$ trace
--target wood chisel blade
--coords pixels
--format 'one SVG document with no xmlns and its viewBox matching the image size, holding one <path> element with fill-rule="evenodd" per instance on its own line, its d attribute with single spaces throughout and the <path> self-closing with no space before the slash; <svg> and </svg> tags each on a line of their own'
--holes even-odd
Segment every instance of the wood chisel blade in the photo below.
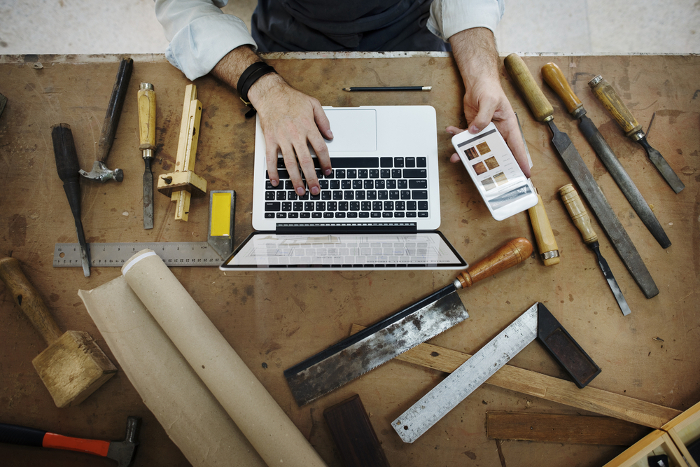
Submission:
<svg viewBox="0 0 700 467">
<path fill-rule="evenodd" d="M 469 317 L 468 313 L 458 295 L 455 286 L 451 284 L 401 311 L 348 338 L 333 345 L 316 355 L 284 371 L 285 378 L 298 405 L 302 406 L 326 394 L 450 328 Z"/>
<path fill-rule="evenodd" d="M 400 416 L 392 422 L 392 426 L 402 440 L 411 444 L 448 413 L 537 337 L 538 311 L 537 302 L 463 364 Z"/>
</svg>

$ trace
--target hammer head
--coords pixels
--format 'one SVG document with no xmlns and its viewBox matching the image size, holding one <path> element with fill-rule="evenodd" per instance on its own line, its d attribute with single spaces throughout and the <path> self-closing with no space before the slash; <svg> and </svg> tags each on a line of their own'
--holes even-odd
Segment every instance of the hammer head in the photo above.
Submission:
<svg viewBox="0 0 700 467">
<path fill-rule="evenodd" d="M 87 332 L 67 331 L 35 358 L 32 362 L 40 377 L 52 396 L 57 407 L 61 408 L 79 404 L 116 373 L 117 369 Z"/>
<path fill-rule="evenodd" d="M 125 440 L 120 442 L 111 442 L 106 457 L 114 460 L 118 462 L 118 467 L 129 467 L 133 460 L 136 448 L 138 445 L 138 433 L 141 421 L 141 418 L 130 416 L 127 421 L 127 427 Z"/>
<path fill-rule="evenodd" d="M 99 161 L 95 161 L 91 171 L 87 172 L 81 169 L 79 174 L 86 178 L 99 181 L 103 183 L 113 179 L 120 183 L 123 179 L 123 170 L 116 168 L 118 169 L 111 170 L 107 168 L 104 162 Z"/>
</svg>

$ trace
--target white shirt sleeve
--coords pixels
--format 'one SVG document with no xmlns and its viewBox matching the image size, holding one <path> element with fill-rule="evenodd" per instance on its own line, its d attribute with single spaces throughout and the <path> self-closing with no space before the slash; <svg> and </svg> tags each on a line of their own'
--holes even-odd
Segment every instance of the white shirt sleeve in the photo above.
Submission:
<svg viewBox="0 0 700 467">
<path fill-rule="evenodd" d="M 446 41 L 453 35 L 464 30 L 479 27 L 483 27 L 494 31 L 504 12 L 504 0 L 434 0 L 431 6 L 431 14 L 427 24 L 428 29 L 437 36 Z"/>
<path fill-rule="evenodd" d="M 170 42 L 165 54 L 170 63 L 182 71 L 188 79 L 193 80 L 209 73 L 220 60 L 230 51 L 242 45 L 250 45 L 257 50 L 257 46 L 243 21 L 237 17 L 223 13 L 220 8 L 226 5 L 229 0 L 155 0 L 156 17 L 163 27 L 166 37 Z"/>
</svg>

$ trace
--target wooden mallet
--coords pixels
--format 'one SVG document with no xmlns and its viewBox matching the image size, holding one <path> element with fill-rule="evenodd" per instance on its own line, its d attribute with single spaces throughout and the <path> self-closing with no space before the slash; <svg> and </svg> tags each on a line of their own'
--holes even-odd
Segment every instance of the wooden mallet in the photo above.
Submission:
<svg viewBox="0 0 700 467">
<path fill-rule="evenodd" d="M 49 346 L 31 361 L 58 408 L 76 405 L 80 403 L 116 373 L 117 369 L 87 332 L 69 331 L 62 334 L 36 289 L 30 283 L 21 270 L 19 260 L 7 257 L 0 259 L 0 277 L 12 294 L 16 303 L 46 341 Z"/>
</svg>

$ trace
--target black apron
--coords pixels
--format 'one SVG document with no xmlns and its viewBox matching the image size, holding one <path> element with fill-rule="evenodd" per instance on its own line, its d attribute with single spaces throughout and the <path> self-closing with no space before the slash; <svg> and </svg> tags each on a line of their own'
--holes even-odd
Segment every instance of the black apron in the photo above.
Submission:
<svg viewBox="0 0 700 467">
<path fill-rule="evenodd" d="M 252 17 L 252 34 L 261 52 L 317 51 L 448 51 L 448 44 L 430 32 L 426 26 L 429 17 L 431 0 L 259 0 Z"/>
</svg>

